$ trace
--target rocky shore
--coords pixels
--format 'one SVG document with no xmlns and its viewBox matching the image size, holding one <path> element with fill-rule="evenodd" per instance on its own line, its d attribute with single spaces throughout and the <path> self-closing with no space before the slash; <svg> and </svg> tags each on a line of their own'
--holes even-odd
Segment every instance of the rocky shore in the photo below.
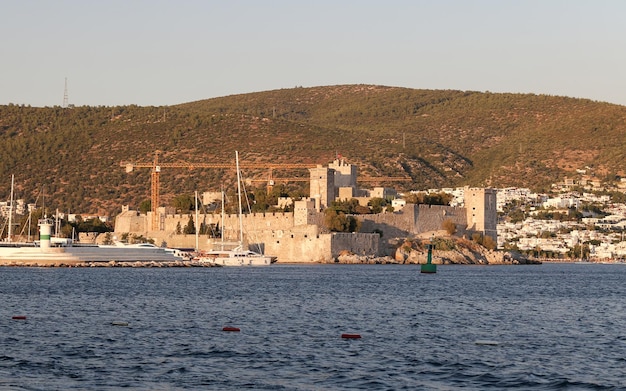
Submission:
<svg viewBox="0 0 626 391">
<path fill-rule="evenodd" d="M 454 264 L 477 265 L 508 265 L 541 264 L 541 261 L 525 257 L 518 253 L 503 251 L 488 250 L 484 247 L 466 239 L 458 238 L 437 238 L 432 257 L 432 264 Z M 353 254 L 347 251 L 342 252 L 334 261 L 334 263 L 349 264 L 426 264 L 428 255 L 426 244 L 431 242 L 417 240 L 411 241 L 405 240 L 398 244 L 393 256 L 382 257 Z"/>
<path fill-rule="evenodd" d="M 173 267 L 177 268 L 186 267 L 221 267 L 207 263 L 192 261 L 122 261 L 96 262 L 68 261 L 18 261 L 12 260 L 10 261 L 0 261 L 0 266 L 11 267 L 93 267 L 114 267 L 137 268 L 168 268 Z"/>
</svg>

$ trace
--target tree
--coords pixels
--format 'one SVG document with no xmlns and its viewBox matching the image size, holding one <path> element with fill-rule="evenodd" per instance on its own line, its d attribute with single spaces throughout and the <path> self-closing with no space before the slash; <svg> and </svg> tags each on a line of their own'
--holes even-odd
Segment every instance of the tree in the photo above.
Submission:
<svg viewBox="0 0 626 391">
<path fill-rule="evenodd" d="M 352 216 L 349 216 L 342 212 L 329 208 L 325 210 L 325 221 L 326 227 L 330 230 L 334 232 L 357 232 L 360 228 L 361 222 Z"/>
<path fill-rule="evenodd" d="M 264 212 L 268 210 L 269 206 L 269 198 L 267 194 L 266 190 L 258 188 L 252 193 L 249 198 L 252 198 L 251 207 L 251 212 Z"/>
<path fill-rule="evenodd" d="M 412 193 L 405 197 L 407 203 L 417 204 L 440 205 L 449 205 L 453 198 L 452 195 L 444 192 L 432 193 L 419 192 L 417 193 Z"/>
<path fill-rule="evenodd" d="M 383 207 L 387 205 L 387 200 L 379 197 L 374 197 L 373 199 L 372 197 L 368 203 L 369 207 L 370 206 L 372 213 L 377 214 L 382 212 L 383 208 Z"/>
<path fill-rule="evenodd" d="M 97 217 L 81 221 L 77 220 L 76 231 L 79 232 L 96 232 L 101 233 L 108 232 L 112 232 L 113 228 L 108 224 L 103 222 Z"/>
<path fill-rule="evenodd" d="M 110 232 L 106 232 L 105 235 L 103 242 L 104 245 L 112 245 L 114 243 L 112 239 L 112 236 Z"/>
<path fill-rule="evenodd" d="M 368 214 L 372 213 L 372 210 L 368 207 L 360 205 L 357 205 L 355 208 L 354 213 L 357 214 Z"/>
<path fill-rule="evenodd" d="M 525 217 L 525 214 L 523 210 L 519 209 L 516 209 L 511 211 L 508 215 L 509 219 L 511 223 L 515 223 L 524 221 Z"/>
<path fill-rule="evenodd" d="M 491 236 L 480 234 L 482 233 L 476 233 L 472 234 L 472 240 L 477 243 L 490 250 L 492 250 L 496 249 L 497 245 L 497 244 Z"/>
<path fill-rule="evenodd" d="M 141 243 L 149 243 L 154 244 L 154 239 L 152 239 L 146 238 L 142 235 L 133 234 L 130 238 L 129 242 L 130 244 Z"/>
<path fill-rule="evenodd" d="M 66 238 L 70 238 L 73 236 L 74 230 L 75 227 L 71 224 L 64 220 L 62 220 L 59 236 Z"/>
<path fill-rule="evenodd" d="M 490 236 L 484 236 L 483 240 L 482 245 L 489 250 L 495 250 L 497 246 L 497 244 L 495 240 Z"/>
<path fill-rule="evenodd" d="M 330 209 L 347 214 L 357 214 L 357 208 L 359 205 L 358 199 L 353 198 L 349 200 L 339 201 L 333 201 L 328 209 Z"/>
<path fill-rule="evenodd" d="M 151 211 L 151 200 L 145 200 L 140 203 L 139 208 L 140 213 L 145 214 L 149 211 Z"/>
<path fill-rule="evenodd" d="M 192 217 L 190 214 L 189 219 L 187 224 L 184 228 L 183 231 L 184 234 L 195 234 L 196 230 L 194 222 Z"/>
<path fill-rule="evenodd" d="M 208 225 L 206 222 L 206 214 L 205 214 L 202 222 L 200 223 L 199 232 L 200 235 L 207 234 L 208 232 Z"/>
<path fill-rule="evenodd" d="M 452 220 L 448 218 L 443 221 L 442 224 L 443 229 L 450 235 L 452 235 L 456 233 L 457 229 L 456 225 Z"/>
<path fill-rule="evenodd" d="M 187 194 L 181 195 L 174 197 L 170 204 L 178 211 L 176 212 L 185 213 L 189 212 L 195 209 L 195 202 L 194 197 Z"/>
<path fill-rule="evenodd" d="M 205 233 L 210 237 L 213 238 L 220 238 L 221 236 L 221 230 L 219 226 L 219 223 L 212 223 L 208 225 Z"/>
</svg>

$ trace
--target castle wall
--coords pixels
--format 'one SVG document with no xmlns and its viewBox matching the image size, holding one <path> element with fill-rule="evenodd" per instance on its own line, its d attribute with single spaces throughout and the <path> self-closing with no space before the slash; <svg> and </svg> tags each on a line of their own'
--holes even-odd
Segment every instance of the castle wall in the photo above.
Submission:
<svg viewBox="0 0 626 391">
<path fill-rule="evenodd" d="M 299 263 L 328 262 L 332 261 L 331 244 L 331 238 L 329 234 L 320 234 L 317 226 L 311 225 L 295 227 L 290 230 L 280 230 L 269 232 L 259 235 L 259 238 L 263 241 L 265 253 L 277 257 L 279 263 Z"/>
<path fill-rule="evenodd" d="M 157 237 L 150 237 L 155 240 L 155 244 L 162 247 L 179 248 L 191 249 L 195 249 L 196 238 L 194 234 L 186 235 L 164 234 Z M 199 248 L 202 250 L 207 250 L 211 247 L 208 246 L 208 239 L 206 235 L 199 235 L 198 241 L 199 243 Z"/>
<path fill-rule="evenodd" d="M 338 190 L 338 194 L 337 199 L 340 201 L 346 201 L 351 199 L 355 197 L 355 188 L 351 187 L 339 187 Z"/>
<path fill-rule="evenodd" d="M 198 214 L 199 223 L 195 223 L 195 213 L 189 214 L 176 214 L 164 216 L 163 225 L 165 230 L 157 231 L 146 231 L 149 216 L 126 213 L 117 216 L 115 224 L 115 233 L 119 235 L 123 233 L 135 233 L 155 240 L 155 244 L 160 245 L 164 243 L 168 246 L 182 248 L 195 247 L 195 235 L 175 235 L 178 224 L 182 231 L 189 221 L 190 216 L 197 228 L 203 223 L 208 225 L 213 224 L 221 228 L 221 214 Z M 294 213 L 271 213 L 263 214 L 243 214 L 244 241 L 254 241 L 256 236 L 260 233 L 266 231 L 291 229 L 294 225 Z M 225 215 L 224 222 L 224 241 L 234 241 L 239 240 L 239 224 L 238 215 Z M 209 250 L 212 246 L 213 239 L 205 235 L 199 235 L 199 248 L 203 250 Z M 316 221 L 315 213 L 311 221 Z"/>
<path fill-rule="evenodd" d="M 347 250 L 358 255 L 373 255 L 377 256 L 382 255 L 379 251 L 379 244 L 380 236 L 375 233 L 331 233 L 331 253 L 333 258 L 337 258 L 342 251 Z"/>
<path fill-rule="evenodd" d="M 294 202 L 294 213 L 248 214 L 242 216 L 244 229 L 244 243 L 250 243 L 250 248 L 259 243 L 266 254 L 277 255 L 280 262 L 308 262 L 329 261 L 338 256 L 340 251 L 349 250 L 356 254 L 378 255 L 390 249 L 381 249 L 393 238 L 404 238 L 429 232 L 442 230 L 444 221 L 450 220 L 455 224 L 459 235 L 469 229 L 491 236 L 496 240 L 496 228 L 497 218 L 495 190 L 465 187 L 465 208 L 434 205 L 406 205 L 400 212 L 353 216 L 361 222 L 361 233 L 328 233 L 323 211 L 338 196 L 341 200 L 357 198 L 361 205 L 366 205 L 371 198 L 359 198 L 361 192 L 356 188 L 358 167 L 347 163 L 339 157 L 326 167 L 320 165 L 310 169 L 310 199 Z M 196 236 L 179 234 L 192 220 L 198 230 L 203 224 L 221 228 L 225 242 L 237 242 L 240 237 L 238 215 L 225 215 L 223 225 L 221 214 L 201 214 L 196 222 L 195 214 L 173 214 L 171 208 L 159 207 L 156 222 L 159 229 L 151 230 L 152 222 L 151 211 L 146 215 L 140 215 L 125 208 L 116 219 L 115 230 L 117 234 L 128 233 L 141 235 L 155 240 L 157 244 L 183 248 L 196 247 Z M 200 235 L 198 239 L 198 249 L 205 250 L 213 248 L 214 239 L 208 235 Z M 370 197 L 393 198 L 395 191 L 379 187 L 370 192 Z M 221 198 L 221 193 L 205 194 L 205 202 Z"/>
<path fill-rule="evenodd" d="M 278 257 L 278 261 L 284 263 L 315 262 L 329 262 L 338 256 L 341 251 L 347 250 L 356 254 L 383 255 L 390 250 L 384 246 L 389 239 L 406 237 L 443 229 L 443 222 L 449 218 L 457 227 L 457 232 L 463 235 L 468 225 L 468 217 L 473 214 L 465 208 L 435 205 L 415 205 L 409 204 L 400 212 L 353 216 L 361 221 L 361 233 L 328 233 L 324 226 L 324 213 L 313 210 L 314 200 L 296 201 L 293 213 L 243 214 L 244 236 L 244 243 L 250 243 L 250 248 L 254 249 L 254 244 L 259 244 L 264 253 Z M 221 214 L 199 214 L 199 221 L 195 223 L 195 214 L 172 214 L 164 216 L 162 225 L 165 229 L 161 231 L 147 231 L 149 215 L 139 215 L 135 212 L 124 212 L 116 218 L 115 233 L 120 234 L 125 232 L 142 235 L 155 240 L 158 245 L 183 248 L 193 248 L 197 245 L 195 235 L 175 235 L 176 229 L 179 224 L 182 231 L 191 218 L 198 227 L 202 224 L 221 226 Z M 224 240 L 228 242 L 237 242 L 239 235 L 238 215 L 225 215 Z M 198 241 L 199 249 L 206 250 L 213 248 L 214 239 L 206 235 L 200 235 Z M 495 220 L 488 210 L 484 215 L 488 221 L 487 227 Z M 476 207 L 491 201 L 480 198 Z M 478 226 L 474 222 L 471 228 L 477 230 Z"/>
<path fill-rule="evenodd" d="M 414 233 L 419 234 L 443 229 L 443 221 L 450 219 L 457 227 L 457 232 L 463 232 L 467 226 L 466 213 L 465 208 L 437 205 L 429 205 L 419 204 L 417 209 L 416 224 Z"/>
<path fill-rule="evenodd" d="M 141 233 L 146 232 L 147 228 L 147 215 L 140 215 L 136 212 L 132 211 L 128 211 L 122 213 L 116 217 L 115 222 L 115 233 L 121 233 L 134 232 Z"/>
<path fill-rule="evenodd" d="M 427 205 L 423 204 L 417 205 L 411 204 L 407 204 L 401 211 L 393 213 L 385 213 L 366 215 L 357 215 L 353 216 L 362 221 L 361 232 L 374 232 L 378 230 L 382 231 L 383 238 L 386 239 L 397 237 L 406 237 L 412 235 L 416 235 L 427 232 L 442 230 L 444 220 L 449 219 L 456 224 L 458 232 L 464 232 L 467 225 L 465 208 L 437 205 Z"/>
<path fill-rule="evenodd" d="M 277 257 L 279 263 L 297 263 L 332 262 L 339 256 L 341 252 L 346 250 L 358 255 L 380 255 L 378 234 L 364 233 L 336 233 L 324 234 L 320 233 L 316 225 L 296 227 L 291 230 L 280 230 L 258 236 L 263 240 L 264 253 Z"/>
<path fill-rule="evenodd" d="M 244 230 L 249 232 L 270 229 L 288 229 L 294 226 L 294 222 L 293 213 L 254 213 L 252 214 L 244 214 L 242 218 L 243 222 Z M 198 223 L 195 222 L 195 214 L 191 214 L 178 214 L 166 216 L 165 220 L 164 231 L 169 232 L 176 232 L 176 229 L 179 224 L 182 231 L 189 222 L 190 217 L 198 229 L 201 223 L 209 225 L 214 224 L 221 227 L 221 214 L 198 214 Z M 236 240 L 239 235 L 239 217 L 235 214 L 228 214 L 224 216 L 224 238 L 230 240 Z"/>
<path fill-rule="evenodd" d="M 395 213 L 386 213 L 362 215 L 354 215 L 354 217 L 361 221 L 361 227 L 360 232 L 369 233 L 378 232 L 382 231 L 382 238 L 386 239 L 398 237 L 406 237 L 413 233 L 415 224 L 415 210 L 412 208 L 405 208 L 403 211 Z"/>
</svg>

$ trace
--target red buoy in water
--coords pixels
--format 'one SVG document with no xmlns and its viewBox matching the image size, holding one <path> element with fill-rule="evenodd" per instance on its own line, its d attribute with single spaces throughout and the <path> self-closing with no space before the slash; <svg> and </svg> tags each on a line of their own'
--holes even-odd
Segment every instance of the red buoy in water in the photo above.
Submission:
<svg viewBox="0 0 626 391">
<path fill-rule="evenodd" d="M 232 332 L 240 332 L 240 329 L 236 327 L 232 327 L 226 326 L 227 327 L 223 327 L 223 331 Z"/>
<path fill-rule="evenodd" d="M 15 320 L 25 320 L 27 319 L 26 316 L 20 315 L 16 316 L 13 316 L 12 319 Z"/>
<path fill-rule="evenodd" d="M 341 335 L 341 338 L 348 339 L 357 339 L 361 338 L 361 335 L 359 334 L 349 334 L 345 333 Z"/>
</svg>

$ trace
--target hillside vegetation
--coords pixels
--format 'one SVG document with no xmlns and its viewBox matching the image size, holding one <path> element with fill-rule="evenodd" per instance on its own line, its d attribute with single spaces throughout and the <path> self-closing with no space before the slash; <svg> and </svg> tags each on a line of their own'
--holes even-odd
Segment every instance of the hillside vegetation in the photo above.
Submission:
<svg viewBox="0 0 626 391">
<path fill-rule="evenodd" d="M 336 86 L 286 89 L 230 96 L 165 107 L 118 106 L 108 107 L 39 108 L 14 105 L 0 106 L 0 200 L 9 199 L 10 174 L 15 174 L 16 196 L 33 202 L 44 193 L 46 205 L 67 212 L 116 214 L 125 203 L 137 208 L 139 203 L 150 198 L 150 168 L 138 168 L 129 174 L 119 165 L 122 161 L 151 162 L 158 149 L 160 162 L 234 163 L 234 151 L 239 150 L 241 162 L 327 164 L 339 153 L 349 162 L 359 165 L 361 177 L 409 176 L 413 182 L 376 183 L 395 187 L 399 190 L 460 186 L 521 186 L 541 190 L 584 167 L 601 178 L 623 175 L 626 150 L 626 107 L 583 99 L 527 94 L 505 94 L 440 90 L 423 90 L 367 85 Z M 178 194 L 219 190 L 221 185 L 232 187 L 234 172 L 226 169 L 164 168 L 161 172 L 162 205 Z M 308 176 L 307 170 L 274 171 L 276 177 Z M 264 178 L 268 170 L 245 171 L 247 177 Z M 288 186 L 303 186 L 303 181 Z"/>
</svg>

